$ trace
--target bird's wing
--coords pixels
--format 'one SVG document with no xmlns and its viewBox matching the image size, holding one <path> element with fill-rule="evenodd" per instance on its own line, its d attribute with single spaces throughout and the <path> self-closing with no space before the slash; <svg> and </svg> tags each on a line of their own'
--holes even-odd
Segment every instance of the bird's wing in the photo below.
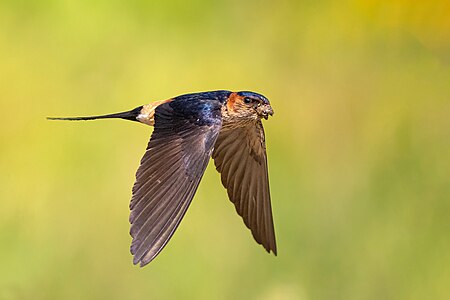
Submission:
<svg viewBox="0 0 450 300">
<path fill-rule="evenodd" d="M 238 213 L 243 219 L 245 224 L 251 231 L 256 241 L 264 247 L 269 252 L 277 253 L 270 197 L 265 140 L 264 132 L 261 120 L 243 127 L 239 127 L 230 129 L 223 127 L 216 142 L 215 148 L 212 155 L 217 169 L 221 174 L 221 179 L 223 184 L 227 190 L 229 198 L 234 204 Z"/>
<path fill-rule="evenodd" d="M 168 102 L 157 107 L 155 111 L 155 128 L 136 174 L 136 181 L 133 187 L 132 193 L 130 221 L 131 225 L 130 233 L 133 238 L 130 252 L 134 255 L 134 264 L 146 265 L 155 258 L 168 242 L 182 219 L 195 193 L 210 158 L 213 148 L 221 127 L 220 103 L 203 102 L 183 107 L 183 103 Z"/>
</svg>

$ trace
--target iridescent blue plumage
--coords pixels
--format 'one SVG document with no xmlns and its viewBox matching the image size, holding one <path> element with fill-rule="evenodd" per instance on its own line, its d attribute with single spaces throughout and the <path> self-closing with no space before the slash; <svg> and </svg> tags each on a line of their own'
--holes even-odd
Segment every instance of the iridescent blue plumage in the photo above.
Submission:
<svg viewBox="0 0 450 300">
<path fill-rule="evenodd" d="M 257 99 L 261 100 L 264 104 L 270 104 L 269 100 L 264 96 L 260 94 L 254 92 L 246 91 L 241 91 L 236 93 L 238 94 L 236 95 L 243 97 L 248 97 L 253 99 Z"/>
<path fill-rule="evenodd" d="M 219 124 L 221 117 L 221 108 L 223 104 L 228 98 L 231 93 L 230 91 L 215 91 L 211 92 L 195 93 L 183 95 L 173 98 L 174 99 L 167 104 L 174 109 L 174 114 L 181 115 L 189 121 L 201 126 L 204 125 Z M 155 111 L 158 112 L 158 107 Z"/>
<path fill-rule="evenodd" d="M 175 100 L 181 100 L 188 101 L 195 100 L 193 101 L 204 100 L 216 100 L 222 103 L 222 104 L 227 100 L 229 96 L 232 92 L 231 91 L 223 90 L 217 90 L 219 91 L 214 91 L 202 92 L 186 94 L 178 96 L 173 98 Z"/>
</svg>

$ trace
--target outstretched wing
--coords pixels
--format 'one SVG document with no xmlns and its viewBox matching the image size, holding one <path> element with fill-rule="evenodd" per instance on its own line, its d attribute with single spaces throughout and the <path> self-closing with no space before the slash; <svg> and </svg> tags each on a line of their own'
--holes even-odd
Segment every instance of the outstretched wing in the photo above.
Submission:
<svg viewBox="0 0 450 300">
<path fill-rule="evenodd" d="M 182 219 L 194 195 L 208 163 L 214 145 L 221 127 L 220 105 L 219 101 L 192 101 L 185 103 L 174 100 L 157 106 L 155 113 L 155 127 L 146 151 L 136 175 L 136 181 L 133 187 L 132 193 L 130 221 L 131 225 L 130 233 L 133 238 L 131 252 L 134 256 L 134 264 L 146 265 L 155 258 L 168 242 Z"/>
<path fill-rule="evenodd" d="M 234 204 L 239 215 L 243 217 L 244 222 L 251 231 L 256 241 L 264 247 L 269 252 L 277 253 L 270 197 L 264 130 L 261 121 L 257 121 L 244 127 L 231 128 L 223 127 L 216 142 L 215 148 L 212 155 L 217 169 L 221 174 L 222 183 L 227 190 L 229 198 Z"/>
</svg>

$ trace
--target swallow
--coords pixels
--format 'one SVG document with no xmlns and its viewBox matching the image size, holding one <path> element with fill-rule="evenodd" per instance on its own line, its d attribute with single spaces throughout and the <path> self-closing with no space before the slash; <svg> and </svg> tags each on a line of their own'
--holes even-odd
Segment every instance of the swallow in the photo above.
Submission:
<svg viewBox="0 0 450 300">
<path fill-rule="evenodd" d="M 230 200 L 257 242 L 263 246 L 268 253 L 272 252 L 276 257 L 277 253 L 271 203 L 264 129 L 261 120 L 273 115 L 273 110 L 268 99 L 260 94 L 247 91 L 234 92 L 222 90 L 181 95 L 167 100 L 153 102 L 125 112 L 103 115 L 83 117 L 47 118 L 51 120 L 68 120 L 72 121 L 117 118 L 139 122 L 154 127 L 151 137 L 136 174 L 136 179 L 132 189 L 132 198 L 130 204 L 130 217 L 132 242 L 130 249 L 133 256 L 133 263 L 143 267 L 153 260 L 163 249 L 174 233 L 186 212 L 192 200 L 211 157 L 226 189 Z"/>
</svg>

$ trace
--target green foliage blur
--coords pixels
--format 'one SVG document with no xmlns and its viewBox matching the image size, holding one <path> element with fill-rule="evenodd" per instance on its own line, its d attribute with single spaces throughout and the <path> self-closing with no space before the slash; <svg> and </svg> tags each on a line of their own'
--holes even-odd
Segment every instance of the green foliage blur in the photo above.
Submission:
<svg viewBox="0 0 450 300">
<path fill-rule="evenodd" d="M 448 1 L 295 1 L 210 1 L 202 0 L 180 1 L 57 0 L 33 1 L 0 0 L 0 299 L 429 299 L 450 299 L 450 5 Z M 276 114 L 265 123 L 272 197 L 279 256 L 270 255 L 257 245 L 230 203 L 215 168 L 210 164 L 187 215 L 167 247 L 151 264 L 142 269 L 131 264 L 128 207 L 135 172 L 153 129 L 120 119 L 91 122 L 48 122 L 45 116 L 75 116 L 116 112 L 186 93 L 219 89 L 252 90 L 270 98 Z"/>
</svg>

